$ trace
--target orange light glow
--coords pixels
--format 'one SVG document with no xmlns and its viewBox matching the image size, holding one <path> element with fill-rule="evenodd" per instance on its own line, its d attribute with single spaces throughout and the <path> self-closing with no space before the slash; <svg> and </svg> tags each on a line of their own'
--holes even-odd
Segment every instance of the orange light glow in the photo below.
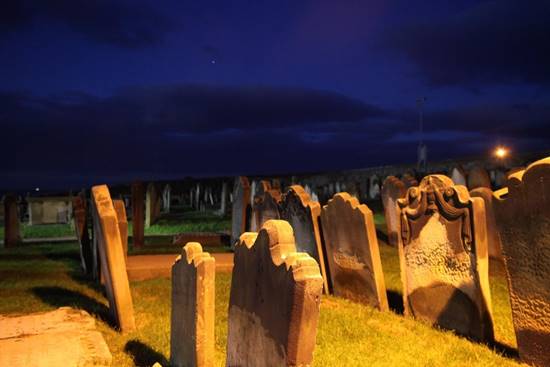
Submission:
<svg viewBox="0 0 550 367">
<path fill-rule="evenodd" d="M 501 159 L 507 156 L 509 152 L 505 147 L 501 146 L 500 146 L 495 149 L 494 154 L 497 158 L 501 158 Z"/>
</svg>

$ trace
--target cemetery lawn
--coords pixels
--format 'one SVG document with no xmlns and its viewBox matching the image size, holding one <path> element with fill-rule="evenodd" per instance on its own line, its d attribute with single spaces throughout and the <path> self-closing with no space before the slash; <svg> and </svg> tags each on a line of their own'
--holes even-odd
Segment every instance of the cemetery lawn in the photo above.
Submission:
<svg viewBox="0 0 550 367">
<path fill-rule="evenodd" d="M 437 330 L 417 321 L 401 316 L 399 264 L 396 249 L 381 244 L 381 252 L 387 288 L 390 294 L 390 305 L 399 312 L 380 312 L 374 309 L 331 296 L 323 296 L 314 359 L 314 366 L 449 366 L 519 366 L 518 362 L 514 359 L 515 343 L 506 283 L 499 268 L 494 268 L 496 276 L 491 276 L 491 284 L 496 338 L 500 344 L 497 348 L 471 342 L 446 331 Z M 86 310 L 96 318 L 98 328 L 103 334 L 113 356 L 113 366 L 149 366 L 158 361 L 164 366 L 168 365 L 170 342 L 170 280 L 158 279 L 131 283 L 137 331 L 124 335 L 120 334 L 109 325 L 108 304 L 101 288 L 80 276 L 78 247 L 76 243 L 28 245 L 12 249 L 0 249 L 0 314 L 19 314 L 51 310 L 63 306 L 71 306 Z M 229 273 L 216 273 L 216 366 L 224 366 L 227 332 L 227 311 L 231 277 Z"/>
<path fill-rule="evenodd" d="M 71 224 L 48 224 L 30 225 L 22 223 L 20 227 L 22 238 L 43 238 L 66 237 L 75 237 L 75 230 Z M 0 238 L 4 238 L 4 229 L 3 224 L 0 228 Z"/>
<path fill-rule="evenodd" d="M 157 222 L 144 230 L 145 235 L 172 235 L 185 232 L 226 232 L 231 230 L 231 221 L 230 217 L 220 217 L 211 211 L 203 212 L 186 211 L 177 213 L 163 214 Z M 132 222 L 129 220 L 129 233 L 132 234 Z"/>
</svg>

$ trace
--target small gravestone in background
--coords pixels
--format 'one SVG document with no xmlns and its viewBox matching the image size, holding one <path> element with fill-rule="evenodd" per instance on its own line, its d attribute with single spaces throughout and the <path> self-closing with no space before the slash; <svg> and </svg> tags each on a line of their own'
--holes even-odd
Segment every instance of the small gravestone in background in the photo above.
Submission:
<svg viewBox="0 0 550 367">
<path fill-rule="evenodd" d="M 382 186 L 382 190 L 381 197 L 384 209 L 384 213 L 387 230 L 388 244 L 397 247 L 398 241 L 398 227 L 399 217 L 397 207 L 397 200 L 404 197 L 406 193 L 406 189 L 404 184 L 401 180 L 394 176 L 387 177 Z"/>
<path fill-rule="evenodd" d="M 292 229 L 287 222 L 280 220 L 267 221 L 259 233 L 244 233 L 235 249 L 235 253 L 229 307 L 227 347 L 227 366 L 310 366 L 312 362 L 317 330 L 323 281 L 316 261 L 305 253 L 297 253 Z"/>
<path fill-rule="evenodd" d="M 215 259 L 207 253 L 202 251 L 202 246 L 196 242 L 188 242 L 183 249 L 182 255 L 178 256 L 172 268 L 172 293 L 170 353 L 170 365 L 176 367 L 206 367 L 214 365 L 215 288 Z"/>
<path fill-rule="evenodd" d="M 110 310 L 117 324 L 122 332 L 127 332 L 135 330 L 135 324 L 133 306 L 122 245 L 116 213 L 110 195 L 107 185 L 100 185 L 92 187 L 92 198 L 94 230 L 95 239 L 97 240 L 101 262 L 101 273 L 104 278 L 107 297 L 109 301 Z"/>
<path fill-rule="evenodd" d="M 255 200 L 253 211 L 255 214 L 254 218 L 257 222 L 257 228 L 261 228 L 266 221 L 273 219 L 280 219 L 280 205 L 282 198 L 281 192 L 277 189 L 273 189 L 269 186 L 268 190 L 261 190 L 257 196 Z"/>
<path fill-rule="evenodd" d="M 411 187 L 418 186 L 418 181 L 414 175 L 410 173 L 404 173 L 401 179 L 406 189 L 407 189 Z"/>
<path fill-rule="evenodd" d="M 405 314 L 418 318 L 476 340 L 489 342 L 493 340 L 493 329 L 490 292 L 488 277 L 488 254 L 486 238 L 484 203 L 481 198 L 470 198 L 466 187 L 458 185 L 454 186 L 450 178 L 442 175 L 429 175 L 422 180 L 419 187 L 410 188 L 405 198 L 398 200 L 400 220 L 399 250 L 403 288 Z"/>
<path fill-rule="evenodd" d="M 75 228 L 76 235 L 79 243 L 81 263 L 82 268 L 85 274 L 93 274 L 94 259 L 92 246 L 88 226 L 88 211 L 86 199 L 83 193 L 82 193 L 72 198 L 72 202 Z"/>
<path fill-rule="evenodd" d="M 158 219 L 160 215 L 161 207 L 161 202 L 159 193 L 157 188 L 154 183 L 149 183 L 147 187 L 145 202 L 145 228 L 148 228 L 155 223 Z"/>
<path fill-rule="evenodd" d="M 479 187 L 485 187 L 491 189 L 491 183 L 489 175 L 483 167 L 479 166 L 475 166 L 469 171 L 467 179 L 467 184 L 468 190 L 472 190 Z"/>
<path fill-rule="evenodd" d="M 324 283 L 325 291 L 329 292 L 329 282 L 323 248 L 320 235 L 320 216 L 321 208 L 319 202 L 313 202 L 301 185 L 292 185 L 284 196 L 281 205 L 281 219 L 288 221 L 292 227 L 296 241 L 296 247 L 298 252 L 306 252 L 316 260 L 320 267 Z"/>
<path fill-rule="evenodd" d="M 520 358 L 527 363 L 539 366 L 550 366 L 550 203 L 550 157 L 532 163 L 525 171 L 518 171 L 509 177 L 508 187 L 495 192 L 495 215 L 502 243 L 502 252 L 505 262 L 509 285 L 513 319 Z"/>
<path fill-rule="evenodd" d="M 470 191 L 470 197 L 478 197 L 483 199 L 485 204 L 486 221 L 487 235 L 487 239 L 489 256 L 496 259 L 502 259 L 501 248 L 501 244 L 497 227 L 496 226 L 494 210 L 493 205 L 493 192 L 490 188 L 480 187 Z"/>
<path fill-rule="evenodd" d="M 254 181 L 251 186 L 250 198 L 251 206 L 251 214 L 249 224 L 247 231 L 253 232 L 257 232 L 261 227 L 261 213 L 259 213 L 260 208 L 265 192 L 271 191 L 271 185 L 269 181 L 265 180 L 262 180 L 258 183 Z"/>
<path fill-rule="evenodd" d="M 250 187 L 248 178 L 240 176 L 236 178 L 233 190 L 232 211 L 232 221 L 231 244 L 233 246 L 238 242 L 241 234 L 245 232 L 248 225 L 248 217 L 250 213 Z"/>
<path fill-rule="evenodd" d="M 383 311 L 388 310 L 388 305 L 385 284 L 372 211 L 365 204 L 359 204 L 358 199 L 344 192 L 336 194 L 323 208 L 321 214 L 322 227 L 333 291 L 335 295 L 368 304 Z"/>
<path fill-rule="evenodd" d="M 126 260 L 128 250 L 128 221 L 127 221 L 125 205 L 123 200 L 113 200 L 113 205 L 116 213 L 118 225 L 119 230 L 124 254 Z"/>
<path fill-rule="evenodd" d="M 380 184 L 379 179 L 377 175 L 372 175 L 369 180 L 369 200 L 373 200 L 378 198 L 380 194 Z"/>
<path fill-rule="evenodd" d="M 20 228 L 18 207 L 17 200 L 18 200 L 17 195 L 9 193 L 4 196 L 4 247 L 8 248 L 10 247 L 14 247 L 21 241 Z"/>
<path fill-rule="evenodd" d="M 132 204 L 132 220 L 133 234 L 132 239 L 134 248 L 141 248 L 144 244 L 144 188 L 142 182 L 136 182 L 131 184 Z"/>
<path fill-rule="evenodd" d="M 455 185 L 458 185 L 467 186 L 466 174 L 462 166 L 459 165 L 452 168 L 450 173 L 450 177 Z"/>
</svg>

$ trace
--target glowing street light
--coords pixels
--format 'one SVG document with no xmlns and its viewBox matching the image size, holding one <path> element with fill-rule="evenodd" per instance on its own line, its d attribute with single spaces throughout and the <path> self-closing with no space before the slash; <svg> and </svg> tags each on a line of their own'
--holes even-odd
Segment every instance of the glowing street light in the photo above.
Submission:
<svg viewBox="0 0 550 367">
<path fill-rule="evenodd" d="M 497 158 L 501 159 L 505 158 L 508 154 L 509 153 L 508 149 L 502 146 L 499 146 L 495 149 L 494 154 Z"/>
</svg>

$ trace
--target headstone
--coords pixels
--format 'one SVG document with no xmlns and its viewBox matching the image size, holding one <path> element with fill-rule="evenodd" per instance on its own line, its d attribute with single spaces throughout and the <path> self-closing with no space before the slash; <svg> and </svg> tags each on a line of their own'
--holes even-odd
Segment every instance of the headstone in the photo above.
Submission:
<svg viewBox="0 0 550 367">
<path fill-rule="evenodd" d="M 145 228 L 148 228 L 155 223 L 158 219 L 160 215 L 160 211 L 161 205 L 160 200 L 156 186 L 154 183 L 149 183 L 147 187 L 145 205 Z"/>
<path fill-rule="evenodd" d="M 491 182 L 489 176 L 487 172 L 483 167 L 479 166 L 475 166 L 468 172 L 467 184 L 468 190 L 472 190 L 476 188 L 481 187 L 491 188 Z"/>
<path fill-rule="evenodd" d="M 17 204 L 17 195 L 9 193 L 5 195 L 4 200 L 4 247 L 8 248 L 11 247 L 15 247 L 21 240 L 19 221 L 19 216 Z"/>
<path fill-rule="evenodd" d="M 497 259 L 502 259 L 501 248 L 501 244 L 499 235 L 498 230 L 496 226 L 494 210 L 493 205 L 493 192 L 490 188 L 480 187 L 470 191 L 470 197 L 478 197 L 484 199 L 485 209 L 485 214 L 487 233 L 488 252 L 490 257 Z"/>
<path fill-rule="evenodd" d="M 550 235 L 550 156 L 528 166 L 526 170 L 517 172 L 510 176 L 508 187 L 495 192 L 495 215 L 502 243 L 502 252 L 505 262 L 509 285 L 513 320 L 520 358 L 527 363 L 539 366 L 550 366 L 550 358 Z"/>
<path fill-rule="evenodd" d="M 88 226 L 88 211 L 86 199 L 84 193 L 82 193 L 77 196 L 73 197 L 72 201 L 75 229 L 76 234 L 79 244 L 80 250 L 81 266 L 85 274 L 93 275 L 93 267 L 99 265 L 94 263 L 94 257 Z"/>
<path fill-rule="evenodd" d="M 502 188 L 506 183 L 507 179 L 506 172 L 505 172 L 502 170 L 499 169 L 495 171 L 495 173 L 494 186 L 497 188 Z"/>
<path fill-rule="evenodd" d="M 401 180 L 404 184 L 406 189 L 410 188 L 411 187 L 418 186 L 418 181 L 414 175 L 410 173 L 404 173 Z"/>
<path fill-rule="evenodd" d="M 126 268 L 126 266 L 116 213 L 111 199 L 109 191 L 106 185 L 100 185 L 92 187 L 92 195 L 94 231 L 97 239 L 101 262 L 101 272 L 104 277 L 107 297 L 109 301 L 110 309 L 115 321 L 122 332 L 128 332 L 135 329 L 135 323 L 133 311 L 133 305 Z"/>
<path fill-rule="evenodd" d="M 422 180 L 419 187 L 410 188 L 405 198 L 398 200 L 400 223 L 399 250 L 403 288 L 405 314 L 421 319 L 443 328 L 451 330 L 475 340 L 489 342 L 493 341 L 493 329 L 490 292 L 488 277 L 488 255 L 486 233 L 484 203 L 481 198 L 470 198 L 466 187 L 459 185 L 455 186 L 449 177 L 441 175 L 429 175 Z"/>
<path fill-rule="evenodd" d="M 307 253 L 316 260 L 320 267 L 323 279 L 325 292 L 330 291 L 328 274 L 327 274 L 323 248 L 320 235 L 320 216 L 321 208 L 319 203 L 312 201 L 301 185 L 292 185 L 281 202 L 281 219 L 288 221 L 292 227 L 296 241 L 296 245 L 297 251 Z"/>
<path fill-rule="evenodd" d="M 277 189 L 272 189 L 270 185 L 260 185 L 260 189 L 255 199 L 253 210 L 254 215 L 253 218 L 256 222 L 255 228 L 261 228 L 266 221 L 273 219 L 280 219 L 280 206 L 282 198 L 281 192 Z"/>
<path fill-rule="evenodd" d="M 258 185 L 254 180 L 251 186 L 251 216 L 248 229 L 246 230 L 253 232 L 257 232 L 261 227 L 261 222 L 260 213 L 258 213 L 258 208 L 263 198 L 264 193 L 271 190 L 271 186 L 268 180 L 261 180 Z"/>
<path fill-rule="evenodd" d="M 126 260 L 128 252 L 128 223 L 126 213 L 125 205 L 123 200 L 113 200 L 113 205 L 116 213 L 118 225 L 119 230 L 124 254 Z"/>
<path fill-rule="evenodd" d="M 214 365 L 214 348 L 215 340 L 214 336 L 215 314 L 214 310 L 215 304 L 215 259 L 206 252 L 202 252 L 202 246 L 196 242 L 188 242 L 183 249 L 182 255 L 178 256 L 172 268 L 172 292 L 170 354 L 170 365 L 177 367 L 192 367 L 197 366 L 206 367 Z"/>
<path fill-rule="evenodd" d="M 357 199 L 344 192 L 336 194 L 323 208 L 321 214 L 321 220 L 331 280 L 332 288 L 335 295 L 370 305 L 384 311 L 388 310 L 388 303 L 378 244 L 372 211 L 366 205 L 360 204 Z"/>
<path fill-rule="evenodd" d="M 459 165 L 452 168 L 450 173 L 450 177 L 456 186 L 457 185 L 467 186 L 466 175 L 466 174 L 462 166 Z"/>
<path fill-rule="evenodd" d="M 233 190 L 232 217 L 232 226 L 231 243 L 233 247 L 239 240 L 240 235 L 245 232 L 248 225 L 248 218 L 250 211 L 250 187 L 248 178 L 242 176 L 236 178 Z"/>
<path fill-rule="evenodd" d="M 372 175 L 369 180 L 369 199 L 373 200 L 378 198 L 380 194 L 380 185 L 378 176 L 374 175 Z"/>
<path fill-rule="evenodd" d="M 162 210 L 165 214 L 166 213 L 170 212 L 171 198 L 171 186 L 170 184 L 166 184 L 163 189 L 162 196 Z"/>
<path fill-rule="evenodd" d="M 387 177 L 382 186 L 382 192 L 381 197 L 384 209 L 384 213 L 387 230 L 388 244 L 397 247 L 398 243 L 399 219 L 397 204 L 398 199 L 405 197 L 406 191 L 405 185 L 401 180 L 394 176 Z"/>
<path fill-rule="evenodd" d="M 132 184 L 131 188 L 132 194 L 132 216 L 133 234 L 132 239 L 134 248 L 141 248 L 144 244 L 144 188 L 142 183 L 137 182 Z"/>
<path fill-rule="evenodd" d="M 308 366 L 312 364 L 317 328 L 323 282 L 318 265 L 315 260 L 305 253 L 296 252 L 292 229 L 288 223 L 280 220 L 267 221 L 259 233 L 244 233 L 235 249 L 234 264 L 229 305 L 227 357 L 227 366 Z"/>
<path fill-rule="evenodd" d="M 226 181 L 223 181 L 222 186 L 220 201 L 220 205 L 219 214 L 221 216 L 225 216 L 227 208 L 226 209 L 227 203 L 227 198 L 228 194 L 227 191 L 227 186 L 228 186 Z"/>
</svg>

